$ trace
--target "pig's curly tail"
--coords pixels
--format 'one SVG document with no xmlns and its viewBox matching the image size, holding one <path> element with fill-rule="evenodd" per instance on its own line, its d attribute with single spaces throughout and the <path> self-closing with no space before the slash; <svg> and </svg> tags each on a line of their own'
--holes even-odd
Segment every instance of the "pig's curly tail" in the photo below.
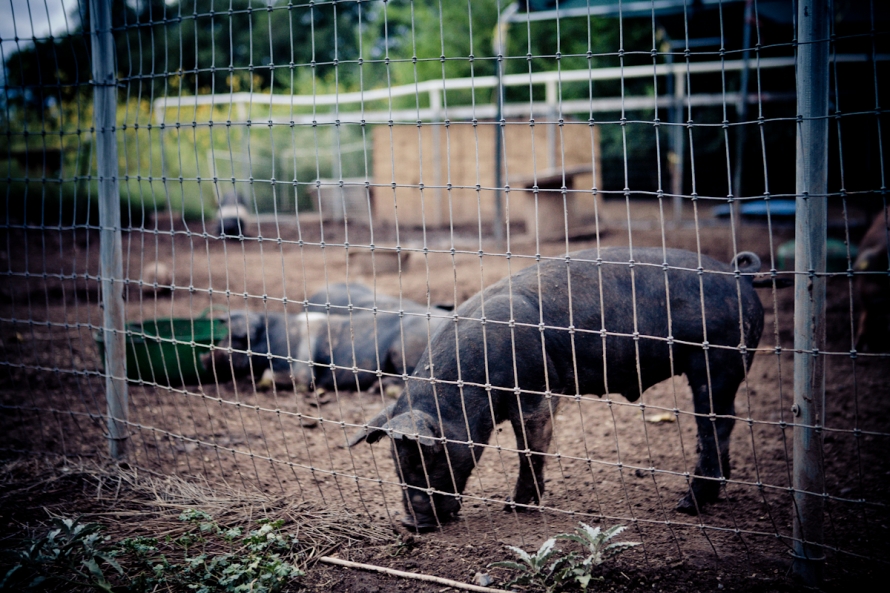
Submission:
<svg viewBox="0 0 890 593">
<path fill-rule="evenodd" d="M 733 267 L 737 267 L 740 272 L 745 273 L 755 273 L 760 271 L 761 267 L 761 260 L 755 253 L 748 251 L 737 253 L 732 263 Z"/>
</svg>

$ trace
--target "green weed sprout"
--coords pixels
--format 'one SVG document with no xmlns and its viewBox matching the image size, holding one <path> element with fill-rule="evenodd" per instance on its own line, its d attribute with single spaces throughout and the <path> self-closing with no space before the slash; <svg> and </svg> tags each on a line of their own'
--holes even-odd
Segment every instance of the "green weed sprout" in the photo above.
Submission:
<svg viewBox="0 0 890 593">
<path fill-rule="evenodd" d="M 52 520 L 53 528 L 43 537 L 27 541 L 23 547 L 10 553 L 12 566 L 0 581 L 0 591 L 41 588 L 53 582 L 66 584 L 73 587 L 84 587 L 108 593 L 112 593 L 112 586 L 105 574 L 105 568 L 110 567 L 119 574 L 123 574 L 123 570 L 114 557 L 116 553 L 107 546 L 107 538 L 100 534 L 100 525 L 92 523 L 81 523 L 79 519 L 62 518 Z"/>
<path fill-rule="evenodd" d="M 574 553 L 562 555 L 556 547 L 556 538 L 552 537 L 545 541 L 535 553 L 531 554 L 517 547 L 507 546 L 517 557 L 520 562 L 506 561 L 492 563 L 488 566 L 510 569 L 520 573 L 505 584 L 508 588 L 515 585 L 530 586 L 542 589 L 547 593 L 551 593 L 570 580 L 572 576 L 571 571 L 578 558 Z"/>
<path fill-rule="evenodd" d="M 517 556 L 519 561 L 505 561 L 492 563 L 488 566 L 510 569 L 519 574 L 506 583 L 507 587 L 518 586 L 530 586 L 551 593 L 574 582 L 578 584 L 583 591 L 587 591 L 591 581 L 604 579 L 593 575 L 594 568 L 627 550 L 640 544 L 640 542 L 610 542 L 614 538 L 625 530 L 626 526 L 615 526 L 605 530 L 580 522 L 574 532 L 559 534 L 546 540 L 536 552 L 532 554 L 513 546 L 506 547 Z M 557 540 L 567 540 L 580 544 L 582 551 L 580 555 L 574 551 L 562 552 L 556 548 Z"/>
</svg>

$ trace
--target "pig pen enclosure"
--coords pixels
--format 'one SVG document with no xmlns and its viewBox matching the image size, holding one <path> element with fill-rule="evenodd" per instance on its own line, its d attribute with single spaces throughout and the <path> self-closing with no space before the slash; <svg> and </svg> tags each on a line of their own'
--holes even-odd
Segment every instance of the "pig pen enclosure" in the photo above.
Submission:
<svg viewBox="0 0 890 593">
<path fill-rule="evenodd" d="M 62 517 L 100 524 L 110 536 L 156 538 L 155 545 L 187 548 L 178 516 L 226 518 L 247 529 L 259 519 L 281 518 L 296 568 L 277 584 L 286 590 L 435 591 L 474 585 L 477 590 L 582 590 L 581 579 L 509 585 L 516 571 L 492 566 L 579 526 L 627 528 L 617 539 L 640 544 L 587 570 L 589 589 L 665 591 L 883 588 L 890 552 L 890 275 L 886 183 L 887 9 L 879 3 L 806 0 L 483 2 L 181 0 L 21 0 L 4 6 L 2 133 L 7 172 L 0 235 L 0 543 L 2 580 L 22 549 Z M 117 551 L 122 573 L 104 567 L 119 590 L 139 590 L 132 545 Z M 159 590 L 187 590 L 186 580 L 169 578 L 152 581 Z M 371 566 L 440 578 L 437 582 L 370 570 Z M 544 459 L 544 475 L 536 480 L 525 465 Z M 727 401 L 723 381 L 742 373 Z M 258 581 L 241 590 L 274 590 Z M 527 492 L 513 491 L 521 471 Z"/>
</svg>

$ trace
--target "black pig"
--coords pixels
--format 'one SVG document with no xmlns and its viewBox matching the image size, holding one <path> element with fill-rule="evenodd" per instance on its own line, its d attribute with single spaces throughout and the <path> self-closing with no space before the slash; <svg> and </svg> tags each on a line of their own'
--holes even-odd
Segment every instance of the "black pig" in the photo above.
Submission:
<svg viewBox="0 0 890 593">
<path fill-rule="evenodd" d="M 351 447 L 364 440 L 373 443 L 385 435 L 392 437 L 394 461 L 405 488 L 406 527 L 418 530 L 432 529 L 455 517 L 465 485 L 484 447 L 497 423 L 510 420 L 520 453 L 520 471 L 509 509 L 538 503 L 544 490 L 543 466 L 552 431 L 551 416 L 560 399 L 549 394 L 621 394 L 630 401 L 637 400 L 645 389 L 673 375 L 686 374 L 693 393 L 700 453 L 691 487 L 676 509 L 690 514 L 718 498 L 721 479 L 730 477 L 729 439 L 734 423 L 734 396 L 749 367 L 763 327 L 763 310 L 750 276 L 761 268 L 755 253 L 739 253 L 732 266 L 682 250 L 608 248 L 577 252 L 564 259 L 543 261 L 489 287 L 457 308 L 457 322 L 448 324 L 436 334 L 399 399 L 376 416 L 348 442 Z"/>
<path fill-rule="evenodd" d="M 217 379 L 222 380 L 254 374 L 258 376 L 271 367 L 276 372 L 287 372 L 289 367 L 286 357 L 290 351 L 295 354 L 302 337 L 305 321 L 301 326 L 299 316 L 270 313 L 266 314 L 240 310 L 229 311 L 226 321 L 228 332 L 226 338 L 209 353 L 203 356 L 201 360 L 205 368 L 214 368 Z"/>
<path fill-rule="evenodd" d="M 855 346 L 857 350 L 869 352 L 890 352 L 890 295 L 890 279 L 887 274 L 888 266 L 888 234 L 890 234 L 890 208 L 885 208 L 875 219 L 860 243 L 858 256 L 855 261 L 853 268 L 856 273 L 854 284 L 855 306 L 859 313 L 855 338 Z"/>
</svg>

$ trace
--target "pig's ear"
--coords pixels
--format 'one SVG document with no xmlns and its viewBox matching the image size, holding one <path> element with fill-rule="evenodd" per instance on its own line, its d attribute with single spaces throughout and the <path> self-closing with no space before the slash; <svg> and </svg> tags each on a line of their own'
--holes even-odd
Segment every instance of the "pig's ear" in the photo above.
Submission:
<svg viewBox="0 0 890 593">
<path fill-rule="evenodd" d="M 248 331 L 248 324 L 244 312 L 235 310 L 237 311 L 230 311 L 227 316 L 222 317 L 222 321 L 227 327 L 228 334 L 230 338 L 246 338 Z"/>
<path fill-rule="evenodd" d="M 233 339 L 244 340 L 250 340 L 252 344 L 260 339 L 261 335 L 265 328 L 265 317 L 262 315 L 243 310 L 231 311 L 224 319 L 228 327 L 229 336 Z"/>
<path fill-rule="evenodd" d="M 886 270 L 887 264 L 887 251 L 886 247 L 875 247 L 862 251 L 858 256 L 854 265 L 854 269 L 858 271 L 879 270 L 883 269 Z"/>
<path fill-rule="evenodd" d="M 352 447 L 363 441 L 370 443 L 374 443 L 387 434 L 386 430 L 382 428 L 392 418 L 392 411 L 395 406 L 395 401 L 385 408 L 367 423 L 367 427 L 364 427 L 352 436 L 348 442 L 348 446 Z"/>
<path fill-rule="evenodd" d="M 439 439 L 439 432 L 434 418 L 425 412 L 413 410 L 394 417 L 382 427 L 392 439 L 399 440 L 403 438 L 417 441 L 422 445 L 436 448 L 441 446 Z"/>
<path fill-rule="evenodd" d="M 268 327 L 270 320 L 265 314 L 250 314 L 249 321 L 249 328 L 252 345 L 261 341 L 265 344 Z"/>
</svg>

